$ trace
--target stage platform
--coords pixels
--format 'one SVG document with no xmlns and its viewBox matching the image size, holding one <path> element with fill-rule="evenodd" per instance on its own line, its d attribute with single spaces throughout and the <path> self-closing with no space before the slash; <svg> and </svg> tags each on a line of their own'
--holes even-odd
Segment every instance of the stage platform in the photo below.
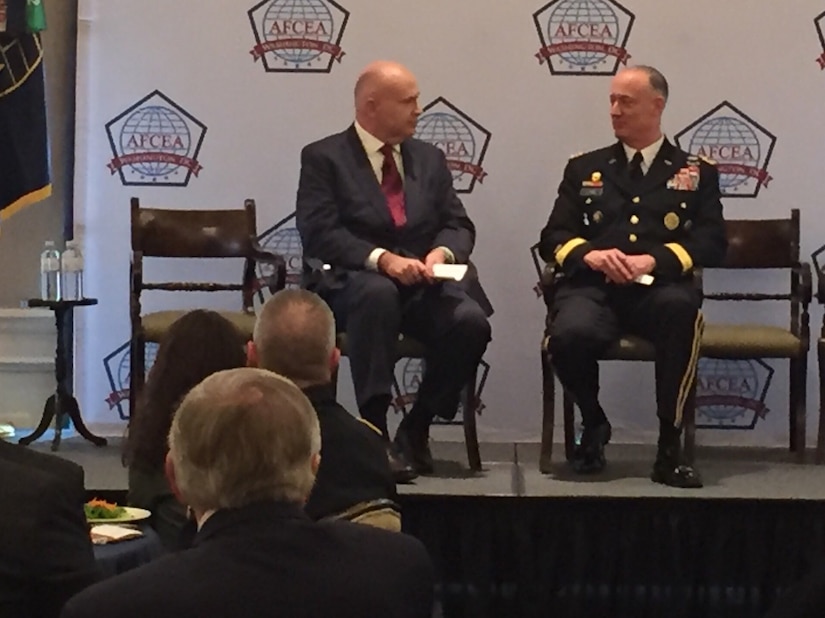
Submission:
<svg viewBox="0 0 825 618">
<path fill-rule="evenodd" d="M 656 450 L 650 445 L 608 445 L 608 468 L 603 474 L 583 477 L 573 474 L 563 461 L 563 447 L 556 448 L 557 462 L 550 476 L 538 472 L 538 444 L 482 444 L 483 473 L 468 471 L 463 443 L 435 442 L 436 474 L 399 487 L 405 530 L 426 543 L 437 569 L 443 615 L 483 617 L 552 616 L 597 618 L 686 617 L 758 618 L 781 591 L 825 557 L 825 467 L 795 464 L 787 451 L 755 448 L 697 448 L 697 465 L 706 483 L 702 490 L 679 490 L 654 484 L 648 477 Z M 126 488 L 126 471 L 121 464 L 121 440 L 113 439 L 107 447 L 97 448 L 77 437 L 65 438 L 58 454 L 84 466 L 88 491 L 122 499 Z M 48 452 L 50 443 L 41 440 L 32 447 Z"/>
</svg>

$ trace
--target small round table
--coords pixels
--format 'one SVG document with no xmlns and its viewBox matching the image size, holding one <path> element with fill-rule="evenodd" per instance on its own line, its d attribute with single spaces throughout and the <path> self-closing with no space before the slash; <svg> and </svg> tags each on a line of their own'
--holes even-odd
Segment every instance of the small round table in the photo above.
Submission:
<svg viewBox="0 0 825 618">
<path fill-rule="evenodd" d="M 67 319 L 74 307 L 95 305 L 99 302 L 92 297 L 78 300 L 60 300 L 54 301 L 30 298 L 27 302 L 29 308 L 44 307 L 54 311 L 57 330 L 57 345 L 55 355 L 56 392 L 47 399 L 39 425 L 30 435 L 20 438 L 19 444 L 28 445 L 44 433 L 53 419 L 55 420 L 55 433 L 50 450 L 55 451 L 59 448 L 64 415 L 67 414 L 80 435 L 97 446 L 106 446 L 107 440 L 91 433 L 82 420 L 77 400 L 70 392 L 67 383 L 67 360 L 64 333 Z"/>
<path fill-rule="evenodd" d="M 157 533 L 148 525 L 143 525 L 138 527 L 143 533 L 143 537 L 108 544 L 92 546 L 99 573 L 102 578 L 107 578 L 115 576 L 145 564 L 165 555 L 166 551 L 163 546 Z"/>
</svg>

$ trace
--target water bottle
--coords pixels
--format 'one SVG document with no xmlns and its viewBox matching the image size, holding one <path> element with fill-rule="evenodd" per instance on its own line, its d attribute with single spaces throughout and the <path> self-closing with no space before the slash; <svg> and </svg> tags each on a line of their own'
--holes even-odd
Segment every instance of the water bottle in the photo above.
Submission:
<svg viewBox="0 0 825 618">
<path fill-rule="evenodd" d="M 40 257 L 41 289 L 41 300 L 55 301 L 60 300 L 61 296 L 60 267 L 60 252 L 57 250 L 53 241 L 46 241 L 44 249 Z"/>
<path fill-rule="evenodd" d="M 70 240 L 66 242 L 66 248 L 62 254 L 61 259 L 61 273 L 62 277 L 61 298 L 64 300 L 83 300 L 83 257 L 80 248 L 79 240 Z"/>
</svg>

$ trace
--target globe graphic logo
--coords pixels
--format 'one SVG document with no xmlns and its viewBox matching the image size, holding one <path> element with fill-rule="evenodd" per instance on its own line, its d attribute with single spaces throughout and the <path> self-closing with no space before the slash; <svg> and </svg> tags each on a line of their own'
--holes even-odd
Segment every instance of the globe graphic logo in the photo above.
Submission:
<svg viewBox="0 0 825 618">
<path fill-rule="evenodd" d="M 321 0 L 273 0 L 262 17 L 262 31 L 264 38 L 268 41 L 300 38 L 331 43 L 335 28 L 333 17 L 327 5 Z M 323 53 L 319 50 L 302 48 L 272 50 L 274 54 L 285 62 L 298 64 L 311 62 Z M 295 23 L 300 23 L 303 28 L 296 33 L 290 26 Z"/>
<path fill-rule="evenodd" d="M 129 349 L 128 344 L 119 362 L 117 372 L 117 383 L 120 389 L 124 390 L 129 388 L 131 370 Z M 158 344 L 154 342 L 147 342 L 145 345 L 145 375 L 147 375 L 154 363 L 156 358 L 158 348 Z"/>
<path fill-rule="evenodd" d="M 761 156 L 760 144 L 757 136 L 752 127 L 739 118 L 723 116 L 711 119 L 705 122 L 696 130 L 691 138 L 688 150 L 692 153 L 702 154 L 716 160 L 722 165 L 719 175 L 720 191 L 732 190 L 746 182 L 751 178 L 744 174 L 724 172 L 724 164 L 742 165 L 748 167 L 758 167 Z"/>
<path fill-rule="evenodd" d="M 562 0 L 551 13 L 547 26 L 547 39 L 551 45 L 583 41 L 602 43 L 608 45 L 617 45 L 619 41 L 619 23 L 617 15 L 611 6 L 602 0 Z M 583 68 L 600 63 L 608 57 L 606 53 L 592 51 L 561 52 L 558 56 L 571 65 Z M 591 37 L 583 37 L 576 25 L 586 24 L 586 32 L 591 33 Z"/>
<path fill-rule="evenodd" d="M 699 358 L 697 374 L 697 410 L 702 414 L 721 424 L 730 424 L 744 416 L 748 410 L 736 405 L 714 403 L 707 405 L 701 403 L 702 398 L 719 397 L 734 397 L 755 400 L 759 400 L 759 378 L 751 360 L 727 360 L 707 358 Z"/>
<path fill-rule="evenodd" d="M 120 132 L 120 148 L 123 155 L 146 153 L 173 154 L 181 156 L 188 156 L 191 148 L 191 135 L 188 125 L 175 110 L 162 106 L 153 105 L 140 108 L 132 113 L 127 119 Z M 154 178 L 168 175 L 177 170 L 178 165 L 165 161 L 134 162 L 129 166 L 143 176 Z"/>
<path fill-rule="evenodd" d="M 476 144 L 474 136 L 466 122 L 456 115 L 442 112 L 424 113 L 418 120 L 415 137 L 436 146 L 443 151 L 448 160 L 473 163 L 476 153 Z M 456 169 L 453 173 L 453 179 L 457 181 L 466 173 Z"/>
<path fill-rule="evenodd" d="M 303 248 L 298 230 L 293 227 L 288 228 L 282 227 L 271 232 L 262 242 L 263 246 L 283 256 L 286 262 L 286 287 L 291 288 L 300 287 L 303 267 L 302 262 Z M 272 266 L 268 264 L 260 264 L 260 271 L 262 276 L 272 275 Z"/>
<path fill-rule="evenodd" d="M 418 359 L 412 358 L 407 360 L 404 366 L 402 376 L 402 387 L 405 395 L 415 395 L 419 389 L 425 366 L 423 359 Z"/>
</svg>

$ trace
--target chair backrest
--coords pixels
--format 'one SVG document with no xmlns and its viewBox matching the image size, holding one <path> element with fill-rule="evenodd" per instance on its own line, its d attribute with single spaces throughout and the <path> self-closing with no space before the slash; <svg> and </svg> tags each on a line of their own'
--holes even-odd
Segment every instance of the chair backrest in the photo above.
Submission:
<svg viewBox="0 0 825 618">
<path fill-rule="evenodd" d="M 131 199 L 131 226 L 132 250 L 148 257 L 192 258 L 197 257 L 221 258 L 238 257 L 250 257 L 256 237 L 256 217 L 254 200 L 246 199 L 242 209 L 220 210 L 178 210 L 154 208 L 141 208 L 137 197 Z"/>
<path fill-rule="evenodd" d="M 810 264 L 800 261 L 800 214 L 798 209 L 792 209 L 790 218 L 757 220 L 726 220 L 728 249 L 721 269 L 782 269 L 790 273 L 790 285 L 786 292 L 776 293 L 735 291 L 704 292 L 704 299 L 718 301 L 788 301 L 790 305 L 790 331 L 798 336 L 807 337 L 808 329 L 808 306 L 812 297 L 812 285 Z"/>
<path fill-rule="evenodd" d="M 728 248 L 722 268 L 735 269 L 754 269 L 791 268 L 799 264 L 800 216 L 798 209 L 792 209 L 790 218 L 784 219 L 749 220 L 725 220 Z"/>
</svg>

